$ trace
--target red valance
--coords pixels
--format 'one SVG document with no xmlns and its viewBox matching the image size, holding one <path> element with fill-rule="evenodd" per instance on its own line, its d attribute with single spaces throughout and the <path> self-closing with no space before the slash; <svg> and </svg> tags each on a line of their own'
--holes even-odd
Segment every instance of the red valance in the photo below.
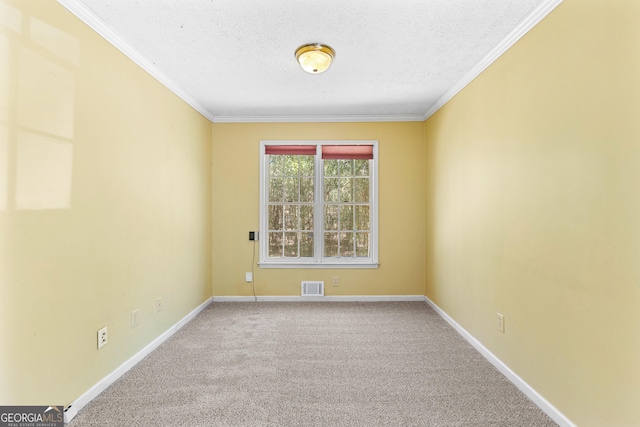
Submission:
<svg viewBox="0 0 640 427">
<path fill-rule="evenodd" d="M 322 145 L 322 158 L 326 160 L 349 160 L 353 159 L 360 160 L 369 160 L 373 159 L 373 145 Z"/>
<path fill-rule="evenodd" d="M 316 145 L 265 145 L 265 154 L 274 155 L 316 155 Z"/>
</svg>

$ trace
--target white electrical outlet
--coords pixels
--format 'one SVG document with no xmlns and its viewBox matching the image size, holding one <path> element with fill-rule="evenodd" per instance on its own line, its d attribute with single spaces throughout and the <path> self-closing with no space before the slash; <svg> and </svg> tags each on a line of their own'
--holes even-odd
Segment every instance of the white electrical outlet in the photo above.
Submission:
<svg viewBox="0 0 640 427">
<path fill-rule="evenodd" d="M 252 272 L 246 272 L 245 275 L 245 281 L 248 282 L 252 282 L 253 280 L 253 276 Z"/>
<path fill-rule="evenodd" d="M 156 312 L 159 312 L 163 310 L 163 300 L 161 297 L 156 299 Z"/>
<path fill-rule="evenodd" d="M 338 287 L 339 285 L 339 278 L 336 276 L 334 276 L 332 281 L 332 285 L 335 287 Z"/>
<path fill-rule="evenodd" d="M 139 318 L 138 319 L 139 311 L 138 309 L 134 310 L 130 313 L 130 320 L 131 328 L 134 328 L 138 326 Z"/>
<path fill-rule="evenodd" d="M 107 329 L 106 325 L 105 327 L 97 331 L 97 343 L 98 349 L 100 349 L 106 345 L 107 343 L 108 338 L 107 333 Z"/>
<path fill-rule="evenodd" d="M 499 332 L 503 333 L 505 332 L 504 323 L 504 317 L 502 314 L 498 313 L 496 313 L 497 315 L 497 321 L 496 325 Z"/>
</svg>

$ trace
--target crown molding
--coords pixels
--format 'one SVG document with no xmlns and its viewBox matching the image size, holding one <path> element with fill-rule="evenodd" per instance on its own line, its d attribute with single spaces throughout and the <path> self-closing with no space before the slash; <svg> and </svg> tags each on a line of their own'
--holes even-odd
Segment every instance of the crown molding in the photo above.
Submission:
<svg viewBox="0 0 640 427">
<path fill-rule="evenodd" d="M 403 122 L 424 121 L 421 114 L 407 114 L 405 115 L 322 115 L 300 116 L 215 116 L 212 121 L 215 123 L 267 123 L 272 122 L 276 123 L 289 122 L 299 123 L 300 122 Z"/>
<path fill-rule="evenodd" d="M 155 65 L 114 31 L 89 8 L 80 0 L 55 0 L 128 57 L 134 62 L 185 102 L 213 123 L 280 123 L 291 122 L 295 123 L 304 122 L 401 122 L 424 121 L 429 118 L 471 82 L 560 4 L 564 0 L 545 0 L 526 17 L 519 25 L 481 59 L 475 66 L 425 110 L 423 114 L 355 115 L 267 116 L 217 116 L 190 94 L 184 90 Z"/>
<path fill-rule="evenodd" d="M 311 122 L 397 122 L 424 121 L 421 114 L 391 115 L 336 115 L 286 116 L 221 116 L 215 115 L 189 93 L 185 91 L 153 63 L 121 37 L 105 22 L 80 0 L 55 0 L 61 5 L 96 32 L 148 73 L 194 109 L 214 123 L 256 123 Z"/>
<path fill-rule="evenodd" d="M 422 115 L 422 120 L 426 120 L 434 114 L 463 89 L 527 33 L 560 4 L 564 0 L 546 0 L 537 7 L 511 32 L 499 43 L 492 49 L 466 74 L 433 103 Z"/>
<path fill-rule="evenodd" d="M 189 93 L 185 91 L 155 65 L 114 31 L 89 8 L 80 0 L 55 0 L 61 5 L 105 39 L 153 77 L 166 87 L 185 102 L 211 121 L 213 121 L 214 117 L 213 113 L 209 110 Z"/>
</svg>

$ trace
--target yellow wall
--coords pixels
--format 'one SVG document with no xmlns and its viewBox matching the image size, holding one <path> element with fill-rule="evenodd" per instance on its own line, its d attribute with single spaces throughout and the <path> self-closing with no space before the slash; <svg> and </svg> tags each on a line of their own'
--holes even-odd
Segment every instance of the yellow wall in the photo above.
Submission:
<svg viewBox="0 0 640 427">
<path fill-rule="evenodd" d="M 640 3 L 634 0 L 622 1 L 567 0 L 425 124 L 429 174 L 428 257 L 426 294 L 578 426 L 640 426 L 640 88 Z M 496 330 L 496 311 L 506 315 L 506 334 Z"/>
<path fill-rule="evenodd" d="M 251 269 L 253 246 L 246 233 L 259 225 L 259 141 L 265 139 L 379 139 L 380 269 L 254 269 L 257 295 L 299 295 L 300 280 L 325 280 L 327 295 L 419 295 L 425 293 L 578 426 L 640 425 L 640 226 L 640 193 L 637 189 L 640 178 L 640 4 L 635 1 L 567 0 L 426 123 L 343 123 L 211 124 L 52 0 L 0 0 L 0 245 L 0 404 L 68 404 L 210 296 L 249 296 L 252 291 L 243 274 Z M 107 324 L 110 344 L 97 351 L 96 330 Z M 506 316 L 506 334 L 495 331 L 495 312 Z M 129 312 L 140 310 L 140 326 L 129 328 Z M 156 314 L 154 305 L 157 297 L 164 298 L 164 310 Z M 339 276 L 340 287 L 330 286 L 332 276 Z"/>
<path fill-rule="evenodd" d="M 285 296 L 300 295 L 300 281 L 305 280 L 325 280 L 325 295 L 424 295 L 425 176 L 424 163 L 423 124 L 418 122 L 402 123 L 296 123 L 246 124 L 213 124 L 213 295 L 218 296 L 252 296 L 251 284 L 245 282 L 245 272 L 251 271 L 253 243 L 248 240 L 248 231 L 259 230 L 259 140 L 346 140 L 367 139 L 379 141 L 379 257 L 381 265 L 378 269 L 261 269 L 256 267 L 254 279 L 256 295 Z M 339 287 L 332 287 L 333 276 L 339 277 Z"/>
<path fill-rule="evenodd" d="M 1 0 L 0 50 L 0 405 L 67 405 L 208 298 L 211 292 L 211 214 L 210 123 L 53 0 Z M 96 330 L 107 325 L 110 341 L 101 351 L 96 349 Z M 139 327 L 129 328 L 129 312 L 139 308 Z M 164 311 L 155 313 L 155 299 L 164 298 Z"/>
</svg>

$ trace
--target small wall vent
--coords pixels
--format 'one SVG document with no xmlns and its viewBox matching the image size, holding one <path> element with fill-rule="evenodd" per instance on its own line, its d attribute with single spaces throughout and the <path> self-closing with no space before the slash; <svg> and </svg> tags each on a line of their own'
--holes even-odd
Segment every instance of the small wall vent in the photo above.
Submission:
<svg viewBox="0 0 640 427">
<path fill-rule="evenodd" d="M 301 296 L 324 296 L 324 281 L 301 281 Z"/>
</svg>

